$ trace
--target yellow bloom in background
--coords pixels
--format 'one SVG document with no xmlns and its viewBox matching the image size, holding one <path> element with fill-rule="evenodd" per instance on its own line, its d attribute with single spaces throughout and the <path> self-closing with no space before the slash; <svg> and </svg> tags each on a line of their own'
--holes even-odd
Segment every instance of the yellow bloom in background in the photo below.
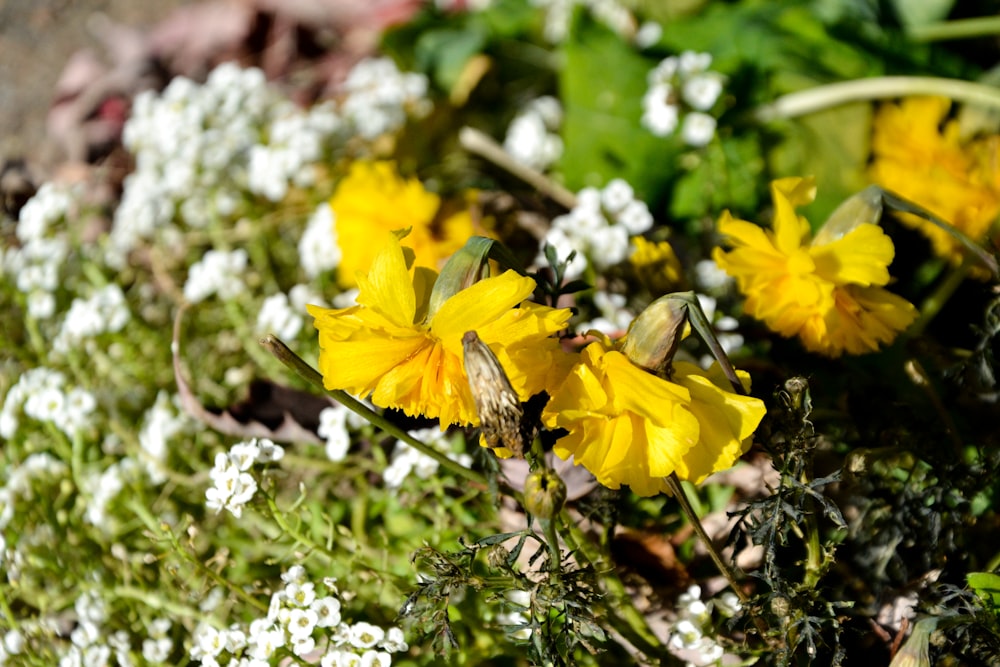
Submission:
<svg viewBox="0 0 1000 667">
<path fill-rule="evenodd" d="M 766 413 L 763 401 L 724 390 L 728 383 L 720 372 L 707 375 L 693 364 L 675 363 L 673 381 L 668 381 L 639 368 L 606 340 L 589 344 L 580 354 L 580 359 L 558 390 L 554 392 L 541 417 L 549 429 L 562 428 L 569 432 L 554 445 L 556 454 L 588 469 L 602 485 L 617 489 L 624 483 L 639 495 L 648 496 L 669 490 L 664 478 L 675 472 L 681 479 L 698 482 L 714 472 L 731 467 L 750 444 L 750 437 Z M 740 372 L 740 379 L 748 386 L 750 376 Z"/>
<path fill-rule="evenodd" d="M 437 219 L 441 203 L 439 195 L 427 191 L 419 180 L 400 177 L 393 162 L 355 161 L 345 178 L 339 183 L 330 203 L 334 214 L 336 235 L 342 256 L 338 271 L 339 283 L 344 287 L 356 286 L 356 273 L 367 271 L 390 231 L 411 228 L 405 242 L 414 252 L 416 266 L 438 269 L 441 263 L 461 247 L 477 231 L 472 215 L 467 208 L 441 220 Z"/>
<path fill-rule="evenodd" d="M 995 135 L 970 141 L 962 140 L 957 120 L 946 120 L 951 104 L 946 97 L 916 97 L 904 99 L 898 104 L 882 104 L 873 121 L 872 162 L 869 173 L 873 182 L 920 205 L 957 228 L 974 241 L 983 241 L 1000 213 L 1000 136 Z M 955 238 L 928 222 L 910 214 L 902 217 L 911 226 L 917 226 L 931 241 L 936 253 L 958 264 L 962 257 L 961 245 Z"/>
<path fill-rule="evenodd" d="M 462 336 L 473 330 L 497 357 L 522 401 L 558 382 L 558 358 L 564 355 L 554 334 L 564 328 L 572 313 L 526 302 L 535 288 L 535 282 L 512 271 L 482 280 L 448 298 L 428 319 L 429 300 L 436 272 L 412 265 L 396 237 L 392 237 L 375 257 L 368 275 L 359 275 L 357 305 L 343 310 L 308 306 L 319 332 L 320 353 L 319 366 L 327 389 L 340 389 L 361 397 L 370 395 L 374 405 L 439 419 L 443 428 L 450 424 L 477 425 L 479 420 L 463 366 Z"/>
<path fill-rule="evenodd" d="M 865 221 L 841 236 L 818 243 L 813 240 L 808 221 L 796 214 L 795 207 L 811 203 L 816 193 L 813 179 L 787 178 L 774 181 L 771 186 L 774 209 L 773 230 L 766 230 L 753 223 L 736 219 L 726 210 L 720 218 L 717 228 L 732 250 L 714 249 L 713 257 L 719 266 L 736 279 L 739 289 L 746 296 L 745 311 L 785 337 L 798 336 L 807 349 L 833 357 L 843 353 L 860 354 L 877 350 L 881 344 L 890 342 L 916 318 L 917 312 L 910 302 L 883 289 L 890 279 L 888 268 L 895 254 L 892 240 L 876 225 Z"/>
<path fill-rule="evenodd" d="M 665 241 L 656 242 L 650 241 L 640 236 L 636 236 L 632 239 L 634 250 L 629 260 L 633 267 L 640 282 L 654 294 L 665 294 L 676 288 L 681 281 L 682 276 L 680 263 L 669 242 Z"/>
</svg>

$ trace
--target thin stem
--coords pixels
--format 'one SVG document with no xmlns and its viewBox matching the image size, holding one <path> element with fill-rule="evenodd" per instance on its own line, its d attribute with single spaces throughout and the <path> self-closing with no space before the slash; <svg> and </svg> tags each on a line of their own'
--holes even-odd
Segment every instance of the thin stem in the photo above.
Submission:
<svg viewBox="0 0 1000 667">
<path fill-rule="evenodd" d="M 728 581 L 743 605 L 749 604 L 749 598 L 739 585 L 737 577 L 734 571 L 723 559 L 701 523 L 675 472 L 665 479 L 672 494 L 678 501 L 683 512 L 691 523 L 694 529 L 706 548 L 719 571 Z"/>
<path fill-rule="evenodd" d="M 921 304 L 919 316 L 907 330 L 907 337 L 915 337 L 921 334 L 943 307 L 969 274 L 970 262 L 966 258 L 960 266 L 950 270 L 945 278 Z"/>
<path fill-rule="evenodd" d="M 327 390 L 324 385 L 322 375 L 293 352 L 279 339 L 272 334 L 268 334 L 258 342 L 283 364 L 311 384 L 368 421 L 384 432 L 404 442 L 428 457 L 432 458 L 447 470 L 476 484 L 486 485 L 487 481 L 483 475 L 467 468 L 435 449 L 418 440 L 369 408 L 362 402 L 342 390 Z"/>
<path fill-rule="evenodd" d="M 925 42 L 964 39 L 987 36 L 996 36 L 1000 31 L 1000 17 L 980 17 L 931 23 L 907 28 L 906 33 L 909 39 L 916 42 Z"/>
<path fill-rule="evenodd" d="M 924 77 L 886 76 L 861 79 L 829 84 L 785 95 L 770 103 L 751 111 L 751 116 L 756 122 L 764 123 L 801 116 L 852 102 L 920 95 L 944 96 L 961 102 L 981 105 L 993 108 L 1000 108 L 1000 89 L 972 82 L 944 78 Z"/>
<path fill-rule="evenodd" d="M 725 562 L 705 530 L 693 508 L 687 495 L 676 473 L 672 473 L 666 479 L 669 489 L 678 502 L 699 537 L 708 551 L 716 567 L 727 580 L 743 606 L 748 612 L 762 639 L 766 641 L 767 637 L 767 628 L 762 619 L 753 612 L 749 598 L 739 585 L 735 571 Z"/>
<path fill-rule="evenodd" d="M 479 155 L 513 175 L 568 209 L 574 208 L 576 204 L 576 196 L 570 191 L 538 171 L 513 159 L 498 143 L 485 133 L 470 127 L 463 127 L 459 133 L 459 143 L 468 151 Z"/>
</svg>

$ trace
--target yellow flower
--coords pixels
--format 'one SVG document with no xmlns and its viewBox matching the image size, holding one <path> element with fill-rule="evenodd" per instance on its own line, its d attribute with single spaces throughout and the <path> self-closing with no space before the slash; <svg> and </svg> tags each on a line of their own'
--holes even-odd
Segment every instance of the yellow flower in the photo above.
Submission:
<svg viewBox="0 0 1000 667">
<path fill-rule="evenodd" d="M 482 280 L 448 298 L 435 313 L 429 315 L 430 293 L 437 274 L 429 269 L 411 266 L 398 240 L 392 236 L 386 246 L 377 254 L 367 275 L 359 275 L 358 305 L 342 310 L 308 306 L 319 332 L 320 353 L 319 364 L 326 388 L 344 390 L 357 396 L 368 396 L 377 406 L 400 409 L 407 414 L 439 418 L 443 428 L 449 424 L 479 424 L 463 363 L 463 334 L 474 330 L 499 359 L 521 401 L 559 381 L 556 357 L 563 354 L 553 334 L 564 328 L 571 312 L 565 309 L 556 310 L 525 301 L 535 289 L 535 282 L 512 271 Z"/>
<path fill-rule="evenodd" d="M 681 265 L 668 241 L 654 242 L 650 241 L 640 236 L 636 236 L 632 239 L 635 249 L 630 259 L 639 280 L 642 284 L 655 294 L 664 294 L 674 289 L 681 281 Z"/>
<path fill-rule="evenodd" d="M 890 238 L 875 224 L 864 222 L 837 238 L 822 238 L 824 242 L 813 241 L 808 221 L 796 214 L 795 207 L 810 203 L 816 194 L 813 179 L 787 178 L 774 181 L 771 186 L 774 209 L 773 230 L 766 230 L 752 223 L 736 219 L 726 210 L 720 218 L 717 229 L 733 249 L 727 252 L 717 247 L 712 255 L 720 267 L 736 279 L 738 287 L 746 297 L 745 311 L 785 337 L 798 336 L 807 349 L 833 357 L 844 353 L 859 354 L 877 350 L 880 344 L 889 343 L 916 318 L 914 305 L 882 288 L 890 281 L 888 267 L 894 256 L 894 247 Z"/>
<path fill-rule="evenodd" d="M 916 97 L 902 100 L 900 104 L 884 104 L 874 117 L 872 145 L 873 160 L 869 172 L 873 182 L 918 204 L 954 226 L 974 241 L 983 241 L 1000 213 L 1000 135 L 967 141 L 962 139 L 957 120 L 944 122 L 951 104 L 948 99 L 940 97 Z M 918 227 L 931 241 L 936 253 L 958 264 L 962 257 L 961 244 L 945 231 L 915 216 L 906 215 L 902 218 L 912 226 Z"/>
<path fill-rule="evenodd" d="M 356 273 L 368 271 L 376 254 L 391 231 L 411 228 L 406 240 L 415 253 L 415 265 L 435 269 L 464 244 L 477 230 L 468 208 L 438 221 L 441 198 L 425 189 L 418 179 L 401 179 L 393 162 L 356 161 L 352 164 L 349 173 L 339 184 L 330 202 L 335 218 L 336 234 L 342 257 L 338 271 L 339 283 L 344 287 L 356 286 Z"/>
<path fill-rule="evenodd" d="M 575 463 L 586 467 L 605 487 L 618 488 L 624 483 L 639 495 L 648 496 L 669 490 L 664 478 L 675 472 L 681 479 L 699 482 L 711 473 L 731 467 L 749 446 L 750 437 L 766 412 L 762 400 L 723 390 L 728 384 L 716 366 L 709 376 L 690 363 L 675 363 L 673 381 L 662 379 L 633 364 L 628 357 L 605 340 L 592 343 L 581 352 L 580 359 L 542 412 L 543 423 L 550 429 L 563 428 L 569 433 L 556 442 L 555 453 L 565 459 L 572 455 Z M 749 386 L 749 375 L 738 372 L 745 386 Z"/>
</svg>

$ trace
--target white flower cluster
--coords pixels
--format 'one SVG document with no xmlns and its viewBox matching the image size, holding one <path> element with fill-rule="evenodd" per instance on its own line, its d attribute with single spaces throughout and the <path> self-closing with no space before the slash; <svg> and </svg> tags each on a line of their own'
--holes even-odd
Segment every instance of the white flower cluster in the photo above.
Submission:
<svg viewBox="0 0 1000 667">
<path fill-rule="evenodd" d="M 620 337 L 628 328 L 636 316 L 627 306 L 627 298 L 623 295 L 598 290 L 594 292 L 593 299 L 594 306 L 598 309 L 600 315 L 591 321 L 583 323 L 577 327 L 578 331 L 584 333 L 590 330 L 595 330 L 615 338 Z"/>
<path fill-rule="evenodd" d="M 83 479 L 84 491 L 89 497 L 84 514 L 84 520 L 94 526 L 102 529 L 111 534 L 114 526 L 111 518 L 108 514 L 107 509 L 112 500 L 122 491 L 127 483 L 138 481 L 142 474 L 141 468 L 137 461 L 126 457 L 112 464 L 101 473 L 91 475 Z"/>
<path fill-rule="evenodd" d="M 0 437 L 12 439 L 20 424 L 19 419 L 20 414 L 36 420 L 53 423 L 71 439 L 76 433 L 89 427 L 96 407 L 96 398 L 91 392 L 79 387 L 65 388 L 67 382 L 64 373 L 43 367 L 26 370 L 7 393 L 0 411 Z"/>
<path fill-rule="evenodd" d="M 287 294 L 281 293 L 275 294 L 265 299 L 258 314 L 256 325 L 257 332 L 262 334 L 271 333 L 285 341 L 293 339 L 299 334 L 304 324 L 304 319 L 301 313 L 305 313 L 307 304 L 322 305 L 322 300 L 308 285 L 300 284 L 291 288 Z"/>
<path fill-rule="evenodd" d="M 109 241 L 107 261 L 113 266 L 125 266 L 127 255 L 141 239 L 151 239 L 155 234 L 176 235 L 176 222 L 199 229 L 217 220 L 233 220 L 250 198 L 263 197 L 271 201 L 282 201 L 291 186 L 309 187 L 315 179 L 314 165 L 326 161 L 354 135 L 370 140 L 399 129 L 409 114 L 425 112 L 430 102 L 426 99 L 427 81 L 423 74 L 401 74 L 390 59 L 363 60 L 354 67 L 344 85 L 345 97 L 337 103 L 322 103 L 306 111 L 298 108 L 269 87 L 262 71 L 242 68 L 233 63 L 224 63 L 211 72 L 203 86 L 183 77 L 174 78 L 162 93 L 144 92 L 135 98 L 130 118 L 123 129 L 123 143 L 135 154 L 136 170 L 127 177 Z"/>
<path fill-rule="evenodd" d="M 685 51 L 678 56 L 667 57 L 647 74 L 648 88 L 643 100 L 642 125 L 656 136 L 668 136 L 674 134 L 679 125 L 681 138 L 685 144 L 695 147 L 706 146 L 714 136 L 716 128 L 716 119 L 708 113 L 716 103 L 723 89 L 723 75 L 709 70 L 712 59 L 711 54 Z"/>
<path fill-rule="evenodd" d="M 241 248 L 232 251 L 208 250 L 200 261 L 190 267 L 189 274 L 184 286 L 184 296 L 190 303 L 199 303 L 216 293 L 222 300 L 231 300 L 246 291 L 246 283 L 243 274 L 246 269 L 248 258 L 246 251 Z"/>
<path fill-rule="evenodd" d="M 352 411 L 340 404 L 334 404 L 320 412 L 317 433 L 320 437 L 325 439 L 325 453 L 330 460 L 336 462 L 342 461 L 346 458 L 351 442 L 350 429 L 358 430 L 368 422 Z"/>
<path fill-rule="evenodd" d="M 700 305 L 708 321 L 712 324 L 717 340 L 727 355 L 731 355 L 742 347 L 745 341 L 744 337 L 738 332 L 738 320 L 717 310 L 717 299 L 701 294 L 696 294 Z M 705 355 L 700 360 L 700 364 L 707 369 L 715 360 L 712 355 Z"/>
<path fill-rule="evenodd" d="M 701 588 L 695 584 L 686 592 L 680 595 L 677 602 L 678 620 L 674 623 L 668 645 L 675 652 L 688 661 L 688 664 L 698 666 L 720 664 L 726 650 L 709 634 L 712 629 L 712 611 L 717 608 L 723 616 L 732 616 L 740 610 L 740 604 L 735 594 L 728 592 L 707 603 L 701 601 Z"/>
<path fill-rule="evenodd" d="M 546 10 L 544 33 L 547 40 L 554 43 L 562 42 L 568 35 L 572 17 L 576 7 L 581 6 L 588 10 L 595 19 L 620 35 L 628 37 L 632 36 L 636 29 L 636 20 L 625 6 L 617 0 L 532 0 L 532 4 L 542 7 Z"/>
<path fill-rule="evenodd" d="M 315 278 L 336 268 L 341 262 L 341 253 L 336 232 L 334 212 L 328 202 L 324 202 L 318 206 L 310 218 L 298 244 L 298 252 L 300 265 L 309 278 Z"/>
<path fill-rule="evenodd" d="M 65 316 L 60 330 L 53 340 L 53 349 L 57 352 L 65 354 L 85 341 L 101 334 L 121 331 L 131 319 L 131 313 L 125 299 L 125 295 L 117 284 L 106 284 L 88 298 L 75 298 Z"/>
<path fill-rule="evenodd" d="M 168 450 L 167 444 L 188 425 L 189 421 L 179 407 L 179 399 L 176 395 L 170 396 L 166 391 L 160 391 L 153 406 L 146 411 L 141 429 L 139 433 L 142 461 L 152 483 L 158 485 L 166 481 L 165 468 Z"/>
<path fill-rule="evenodd" d="M 543 242 L 554 248 L 560 260 L 565 260 L 571 252 L 576 251 L 574 259 L 567 264 L 566 277 L 572 279 L 580 277 L 592 261 L 600 271 L 623 261 L 629 254 L 629 236 L 645 233 L 653 226 L 653 218 L 645 203 L 635 198 L 632 187 L 622 179 L 614 179 L 600 191 L 595 188 L 586 188 L 577 193 L 577 204 L 570 212 L 553 220 Z M 543 248 L 535 262 L 541 265 L 546 262 Z"/>
<path fill-rule="evenodd" d="M 394 489 L 401 487 L 405 479 L 412 473 L 421 479 L 427 479 L 436 473 L 439 467 L 439 462 L 413 448 L 402 441 L 397 440 L 390 463 L 382 475 L 387 487 Z M 452 443 L 439 428 L 429 428 L 408 432 L 412 437 L 443 453 L 450 459 L 466 467 L 470 467 L 473 459 L 467 454 L 454 452 Z"/>
<path fill-rule="evenodd" d="M 30 454 L 20 465 L 8 465 L 6 471 L 7 481 L 0 489 L 0 530 L 5 529 L 14 518 L 15 505 L 19 499 L 30 502 L 38 500 L 34 486 L 37 482 L 54 481 L 60 480 L 69 474 L 69 468 L 65 463 L 46 452 Z"/>
<path fill-rule="evenodd" d="M 545 170 L 560 158 L 563 151 L 563 143 L 558 133 L 563 117 L 563 110 L 558 100 L 551 96 L 543 96 L 530 101 L 514 118 L 508 128 L 504 142 L 504 149 L 515 160 L 538 170 Z"/>
<path fill-rule="evenodd" d="M 374 58 L 361 61 L 354 67 L 343 84 L 343 90 L 347 96 L 340 104 L 340 112 L 359 136 L 369 140 L 399 130 L 405 123 L 408 115 L 419 117 L 427 114 L 431 108 L 431 101 L 427 99 L 428 79 L 420 73 L 401 73 L 390 58 Z"/>
<path fill-rule="evenodd" d="M 322 585 L 325 595 L 320 596 L 314 583 L 307 580 L 305 569 L 296 564 L 281 576 L 286 586 L 272 595 L 267 615 L 251 622 L 245 630 L 237 624 L 221 630 L 204 623 L 198 626 L 194 634 L 190 657 L 204 665 L 238 665 L 248 667 L 263 667 L 270 664 L 279 648 L 286 647 L 296 656 L 315 662 L 318 651 L 320 667 L 388 667 L 391 663 L 391 654 L 409 650 L 402 631 L 396 627 L 385 629 L 367 622 L 347 623 L 342 616 L 342 605 L 333 580 L 325 579 Z"/>
<path fill-rule="evenodd" d="M 63 236 L 50 236 L 49 232 L 58 222 L 63 221 L 74 202 L 73 192 L 46 182 L 21 209 L 16 229 L 16 234 L 20 247 L 11 247 L 0 255 L 2 271 L 12 278 L 18 290 L 27 296 L 28 316 L 40 320 L 50 318 L 55 314 L 56 304 L 55 292 L 60 285 L 60 268 L 69 256 L 69 245 Z"/>
<path fill-rule="evenodd" d="M 284 455 L 284 449 L 267 438 L 253 439 L 233 445 L 228 452 L 221 452 L 216 455 L 213 468 L 209 473 L 214 485 L 206 490 L 206 507 L 218 513 L 224 508 L 238 518 L 242 515 L 243 508 L 256 492 L 258 488 L 257 480 L 248 472 L 255 463 L 266 463 L 280 460 Z"/>
</svg>

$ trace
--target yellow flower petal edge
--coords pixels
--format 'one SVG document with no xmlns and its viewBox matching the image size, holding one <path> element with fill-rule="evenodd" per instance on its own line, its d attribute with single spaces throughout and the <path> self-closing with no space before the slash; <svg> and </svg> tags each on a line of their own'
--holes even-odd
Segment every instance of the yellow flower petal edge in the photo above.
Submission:
<svg viewBox="0 0 1000 667">
<path fill-rule="evenodd" d="M 962 138 L 957 120 L 946 120 L 951 106 L 950 100 L 940 97 L 914 97 L 881 105 L 873 120 L 872 155 L 869 177 L 875 183 L 920 205 L 952 225 L 977 243 L 986 240 L 1000 215 L 1000 136 L 994 135 L 970 139 Z M 902 219 L 929 238 L 936 253 L 956 264 L 963 259 L 962 245 L 950 234 L 926 221 L 911 215 L 903 215 Z M 999 233 L 992 240 L 1000 240 Z"/>
<path fill-rule="evenodd" d="M 319 334 L 320 353 L 319 366 L 326 388 L 343 390 L 358 396 L 369 396 L 377 406 L 402 410 L 405 414 L 439 418 L 443 429 L 450 424 L 477 425 L 478 419 L 463 365 L 462 335 L 473 329 L 498 357 L 522 401 L 544 390 L 550 390 L 565 376 L 552 370 L 566 367 L 565 354 L 553 334 L 564 328 L 571 314 L 568 309 L 554 309 L 523 301 L 533 293 L 534 281 L 510 271 L 478 282 L 448 299 L 429 322 L 416 314 L 426 313 L 431 290 L 426 286 L 427 269 L 406 266 L 404 251 L 398 239 L 390 235 L 384 248 L 374 258 L 371 271 L 360 277 L 358 305 L 343 310 L 308 306 Z"/>
<path fill-rule="evenodd" d="M 426 190 L 418 179 L 402 179 L 392 161 L 353 161 L 348 173 L 338 185 L 330 201 L 337 240 L 342 256 L 338 272 L 338 280 L 342 287 L 355 287 L 358 274 L 367 274 L 384 237 L 395 230 L 410 229 L 405 243 L 414 251 L 416 265 L 437 270 L 444 260 L 460 248 L 468 238 L 478 231 L 469 210 L 462 210 L 440 221 L 436 220 L 441 204 L 440 196 Z"/>
<path fill-rule="evenodd" d="M 798 336 L 807 349 L 834 358 L 844 353 L 861 354 L 878 350 L 881 345 L 890 343 L 918 316 L 914 305 L 882 288 L 891 280 L 888 268 L 894 256 L 894 247 L 890 238 L 875 224 L 864 221 L 836 240 L 818 244 L 813 241 L 807 221 L 796 213 L 795 207 L 812 201 L 815 191 L 812 179 L 786 178 L 774 182 L 771 189 L 775 207 L 773 230 L 763 229 L 749 222 L 736 219 L 726 210 L 719 219 L 718 231 L 730 249 L 714 248 L 712 256 L 719 266 L 736 280 L 737 286 L 746 298 L 744 310 L 784 337 Z"/>
<path fill-rule="evenodd" d="M 623 354 L 599 340 L 584 348 L 577 363 L 543 410 L 542 419 L 546 427 L 566 429 L 568 433 L 557 441 L 554 450 L 556 454 L 588 469 L 602 485 L 616 489 L 626 484 L 638 495 L 649 496 L 668 491 L 665 478 L 675 472 L 683 480 L 701 481 L 709 474 L 732 466 L 749 445 L 751 436 L 765 414 L 764 403 L 758 399 L 729 392 L 691 364 L 677 364 L 677 383 L 654 376 L 635 365 Z"/>
</svg>

